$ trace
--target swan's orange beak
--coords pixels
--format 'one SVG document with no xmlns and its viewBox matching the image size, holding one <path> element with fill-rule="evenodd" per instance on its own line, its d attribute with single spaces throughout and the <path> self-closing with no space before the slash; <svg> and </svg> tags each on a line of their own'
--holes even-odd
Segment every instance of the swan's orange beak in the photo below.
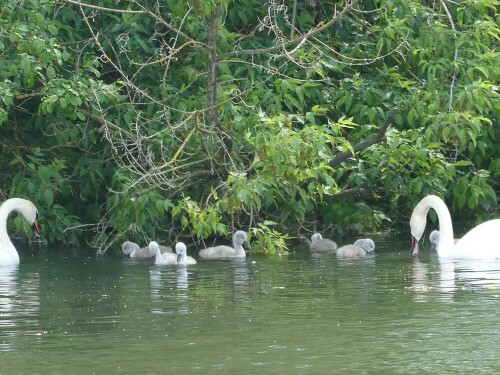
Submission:
<svg viewBox="0 0 500 375">
<path fill-rule="evenodd" d="M 411 246 L 412 255 L 415 256 L 417 256 L 419 252 L 419 243 L 416 238 L 412 235 L 411 238 L 412 243 Z"/>
<path fill-rule="evenodd" d="M 39 225 L 38 219 L 37 217 L 32 225 L 32 228 L 34 232 L 35 236 L 37 239 L 41 237 L 41 233 Z"/>
</svg>

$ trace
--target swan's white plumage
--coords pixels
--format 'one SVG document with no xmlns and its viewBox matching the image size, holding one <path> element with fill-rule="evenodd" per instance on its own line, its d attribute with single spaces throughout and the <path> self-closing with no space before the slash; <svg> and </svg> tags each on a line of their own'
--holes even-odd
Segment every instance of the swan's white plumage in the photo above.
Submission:
<svg viewBox="0 0 500 375">
<path fill-rule="evenodd" d="M 337 256 L 343 258 L 349 258 L 364 257 L 373 254 L 375 249 L 375 244 L 373 240 L 369 238 L 359 239 L 353 244 L 345 245 L 341 247 L 337 250 Z"/>
<path fill-rule="evenodd" d="M 458 258 L 481 259 L 500 259 L 500 219 L 493 219 L 485 222 L 473 228 L 454 245 L 454 257 Z"/>
<path fill-rule="evenodd" d="M 0 207 L 0 266 L 10 266 L 19 264 L 20 260 L 19 255 L 12 242 L 11 241 L 6 228 L 8 215 L 13 211 L 19 212 L 32 227 L 36 235 L 39 236 L 40 232 L 38 224 L 38 211 L 32 202 L 28 200 L 20 198 L 10 198 L 3 203 Z"/>
<path fill-rule="evenodd" d="M 310 247 L 310 251 L 313 252 L 328 252 L 332 253 L 336 251 L 338 246 L 337 247 L 337 243 L 329 239 L 323 238 L 321 234 L 319 233 L 314 233 L 311 237 Z"/>
<path fill-rule="evenodd" d="M 246 256 L 245 250 L 250 250 L 250 247 L 247 241 L 247 233 L 241 230 L 237 230 L 233 236 L 233 247 L 222 245 L 211 247 L 204 249 L 199 252 L 199 257 L 207 259 L 224 259 L 241 258 L 245 258 Z"/>
<path fill-rule="evenodd" d="M 151 241 L 148 246 L 154 257 L 154 264 L 161 265 L 173 265 L 177 264 L 177 255 L 173 253 L 161 253 L 160 248 L 157 242 L 155 241 Z"/>
<path fill-rule="evenodd" d="M 187 255 L 187 249 L 186 245 L 182 242 L 178 242 L 175 246 L 175 250 L 177 255 L 177 264 L 180 265 L 190 265 L 195 264 L 197 263 L 195 259 L 190 256 Z"/>
<path fill-rule="evenodd" d="M 438 230 L 434 230 L 430 233 L 429 238 L 429 240 L 431 245 L 431 249 L 435 250 L 439 241 L 439 232 Z"/>
<path fill-rule="evenodd" d="M 448 208 L 442 199 L 434 195 L 429 195 L 422 199 L 414 209 L 410 221 L 410 225 L 411 233 L 413 238 L 412 251 L 414 255 L 418 255 L 418 242 L 421 238 L 425 229 L 427 213 L 431 208 L 435 210 L 439 221 L 439 241 L 437 247 L 438 256 L 449 258 L 478 259 L 500 259 L 500 219 L 496 219 L 485 222 L 473 228 L 459 240 L 455 243 L 451 217 Z"/>
<path fill-rule="evenodd" d="M 431 249 L 436 251 L 437 245 L 439 242 L 439 230 L 434 230 L 430 233 L 429 238 L 429 240 L 431 245 Z M 458 239 L 454 239 L 454 240 L 455 245 L 458 241 Z"/>
<path fill-rule="evenodd" d="M 369 254 L 373 253 L 375 249 L 375 245 L 374 241 L 370 238 L 366 238 L 362 239 L 359 239 L 354 242 L 354 245 L 360 247 L 366 251 Z"/>
<path fill-rule="evenodd" d="M 150 258 L 155 255 L 150 250 L 149 246 L 140 248 L 139 245 L 133 242 L 129 241 L 125 241 L 122 245 L 122 249 L 123 253 L 131 258 L 135 258 L 139 259 L 146 258 Z M 161 253 L 172 253 L 172 248 L 167 246 L 158 245 Z"/>
</svg>

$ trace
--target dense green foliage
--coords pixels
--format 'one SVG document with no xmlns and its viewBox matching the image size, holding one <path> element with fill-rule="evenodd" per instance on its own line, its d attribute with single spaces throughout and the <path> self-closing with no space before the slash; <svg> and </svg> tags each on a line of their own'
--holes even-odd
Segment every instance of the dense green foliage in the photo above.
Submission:
<svg viewBox="0 0 500 375">
<path fill-rule="evenodd" d="M 251 229 L 260 250 L 270 252 L 286 250 L 286 233 L 308 235 L 316 224 L 321 231 L 331 227 L 335 233 L 373 231 L 388 225 L 406 222 L 414 203 L 428 192 L 443 196 L 454 211 L 474 210 L 480 220 L 497 208 L 500 168 L 499 123 L 500 41 L 499 1 L 337 1 L 313 0 L 281 3 L 246 0 L 235 2 L 227 0 L 93 1 L 5 0 L 0 7 L 0 131 L 0 157 L 4 167 L 0 180 L 0 196 L 25 196 L 33 200 L 41 212 L 43 233 L 49 242 L 89 239 L 102 251 L 126 239 L 164 238 L 167 243 L 180 236 L 191 236 L 195 240 L 224 235 L 236 228 Z"/>
</svg>

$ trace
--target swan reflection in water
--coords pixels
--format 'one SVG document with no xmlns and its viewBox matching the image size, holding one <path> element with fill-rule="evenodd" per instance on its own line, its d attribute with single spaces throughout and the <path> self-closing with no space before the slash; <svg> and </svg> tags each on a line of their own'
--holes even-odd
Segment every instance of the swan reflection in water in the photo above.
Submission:
<svg viewBox="0 0 500 375">
<path fill-rule="evenodd" d="M 187 302 L 188 298 L 188 273 L 186 265 L 179 265 L 177 268 L 176 282 L 177 292 L 177 300 L 179 304 L 178 307 L 178 312 L 182 314 L 188 314 L 189 310 Z"/>
<path fill-rule="evenodd" d="M 230 262 L 232 262 L 234 276 L 233 280 L 234 292 L 234 301 L 246 301 L 251 299 L 250 295 L 249 278 L 249 272 L 246 258 L 241 259 L 234 259 Z"/>
<path fill-rule="evenodd" d="M 186 266 L 167 267 L 155 267 L 150 270 L 151 298 L 154 303 L 152 308 L 152 312 L 157 313 L 177 312 L 181 314 L 189 314 L 188 300 L 189 278 L 188 270 Z"/>
<path fill-rule="evenodd" d="M 441 271 L 441 282 L 446 287 L 451 286 L 452 282 L 455 281 L 458 288 L 463 287 L 478 287 L 490 289 L 500 289 L 500 259 L 494 260 L 455 259 L 447 259 L 439 258 L 439 262 Z"/>
<path fill-rule="evenodd" d="M 416 302 L 423 302 L 428 301 L 428 294 L 430 281 L 429 278 L 429 265 L 425 263 L 420 261 L 416 256 L 412 260 L 411 276 L 412 280 L 412 285 L 411 289 L 416 292 L 413 299 Z"/>
<path fill-rule="evenodd" d="M 437 289 L 441 292 L 440 299 L 449 300 L 453 298 L 455 291 L 466 289 L 478 289 L 476 288 L 496 290 L 500 288 L 500 260 L 450 259 L 436 256 L 432 258 L 430 264 L 425 263 L 416 258 L 413 259 L 412 268 L 412 289 L 417 292 L 415 299 L 417 301 L 423 301 L 427 300 L 429 290 Z M 435 265 L 437 265 L 437 271 L 432 271 Z"/>
<path fill-rule="evenodd" d="M 8 329 L 12 329 L 16 325 L 15 321 L 16 299 L 18 292 L 18 266 L 0 267 L 0 326 L 4 334 L 8 334 Z"/>
<path fill-rule="evenodd" d="M 19 275 L 19 265 L 0 267 L 0 329 L 2 333 L 2 339 L 0 342 L 0 351 L 11 351 L 15 349 L 13 343 L 7 338 L 25 334 L 37 335 L 40 333 L 38 329 L 39 325 L 38 321 L 39 317 L 40 303 L 39 293 L 40 287 L 40 279 L 38 273 L 25 273 L 21 281 Z"/>
</svg>

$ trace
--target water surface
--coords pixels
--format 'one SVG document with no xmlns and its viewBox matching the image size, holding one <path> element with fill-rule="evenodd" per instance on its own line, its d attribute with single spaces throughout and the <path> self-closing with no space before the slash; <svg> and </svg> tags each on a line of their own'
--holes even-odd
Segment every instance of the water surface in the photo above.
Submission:
<svg viewBox="0 0 500 375">
<path fill-rule="evenodd" d="M 0 314 L 2 374 L 242 374 L 491 374 L 500 372 L 499 348 L 500 262 L 458 261 L 442 261 L 424 245 L 418 260 L 411 257 L 407 240 L 377 238 L 376 256 L 367 259 L 339 260 L 334 256 L 311 256 L 305 248 L 297 246 L 294 254 L 282 257 L 253 257 L 240 261 L 202 261 L 187 268 L 172 266 L 154 266 L 150 260 L 134 261 L 116 253 L 97 260 L 89 249 L 20 249 L 22 265 L 13 269 L 0 269 Z M 196 256 L 196 251 L 189 247 L 188 252 Z"/>
</svg>

